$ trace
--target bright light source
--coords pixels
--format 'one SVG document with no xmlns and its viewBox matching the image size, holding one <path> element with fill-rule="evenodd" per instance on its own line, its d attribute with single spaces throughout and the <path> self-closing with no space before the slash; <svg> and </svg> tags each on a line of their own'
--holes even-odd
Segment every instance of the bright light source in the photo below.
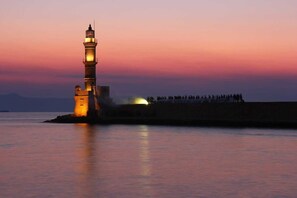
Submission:
<svg viewBox="0 0 297 198">
<path fill-rule="evenodd" d="M 85 41 L 86 43 L 91 42 L 95 42 L 95 38 L 85 38 Z"/>
<path fill-rule="evenodd" d="M 86 59 L 86 61 L 90 62 L 94 61 L 94 55 L 92 54 L 87 54 Z"/>
<path fill-rule="evenodd" d="M 149 104 L 147 100 L 143 98 L 134 98 L 133 100 L 133 104 L 139 104 L 148 105 Z"/>
</svg>

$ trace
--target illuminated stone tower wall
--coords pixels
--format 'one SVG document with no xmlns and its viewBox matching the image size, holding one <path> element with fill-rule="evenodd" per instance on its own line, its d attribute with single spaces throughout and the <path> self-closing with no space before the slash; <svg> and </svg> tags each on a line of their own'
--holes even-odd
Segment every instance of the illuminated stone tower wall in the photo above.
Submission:
<svg viewBox="0 0 297 198">
<path fill-rule="evenodd" d="M 96 66 L 97 62 L 96 57 L 96 50 L 97 42 L 95 38 L 95 32 L 92 28 L 90 24 L 88 30 L 86 30 L 86 35 L 84 43 L 83 43 L 85 47 L 85 57 L 84 61 L 85 67 L 85 88 L 87 91 L 91 91 L 93 89 L 91 88 L 96 89 Z"/>
</svg>

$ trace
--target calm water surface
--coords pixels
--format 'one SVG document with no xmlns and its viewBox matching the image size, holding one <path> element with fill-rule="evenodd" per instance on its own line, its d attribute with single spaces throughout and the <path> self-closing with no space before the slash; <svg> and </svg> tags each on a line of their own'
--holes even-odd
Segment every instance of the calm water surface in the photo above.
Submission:
<svg viewBox="0 0 297 198">
<path fill-rule="evenodd" d="M 134 126 L 115 125 L 111 126 L 90 126 L 82 124 L 55 124 L 41 123 L 42 121 L 56 116 L 60 113 L 0 113 L 0 197 L 297 197 L 297 130 L 206 128 L 190 127 L 165 127 L 140 125 Z"/>
</svg>

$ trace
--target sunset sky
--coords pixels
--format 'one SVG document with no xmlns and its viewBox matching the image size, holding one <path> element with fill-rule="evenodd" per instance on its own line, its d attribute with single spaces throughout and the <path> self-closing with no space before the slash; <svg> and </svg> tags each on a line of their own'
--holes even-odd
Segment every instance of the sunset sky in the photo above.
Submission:
<svg viewBox="0 0 297 198">
<path fill-rule="evenodd" d="M 82 60 L 84 56 L 83 38 L 88 25 L 96 22 L 96 36 L 98 40 L 97 55 L 99 62 L 97 66 L 97 84 L 111 85 L 111 94 L 116 97 L 159 95 L 177 95 L 192 94 L 196 95 L 215 94 L 242 93 L 247 100 L 256 101 L 297 100 L 297 0 L 88 0 L 11 0 L 0 2 L 0 94 L 17 93 L 24 96 L 47 97 L 73 97 L 74 86 L 78 84 L 83 85 L 84 67 Z"/>
</svg>

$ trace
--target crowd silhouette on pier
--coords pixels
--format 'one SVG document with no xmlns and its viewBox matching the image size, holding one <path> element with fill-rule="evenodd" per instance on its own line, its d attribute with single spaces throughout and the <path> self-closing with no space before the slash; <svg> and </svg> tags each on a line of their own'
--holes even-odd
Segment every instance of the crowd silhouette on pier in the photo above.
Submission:
<svg viewBox="0 0 297 198">
<path fill-rule="evenodd" d="M 147 98 L 148 103 L 152 104 L 169 103 L 183 103 L 181 104 L 190 103 L 237 103 L 243 103 L 244 101 L 242 94 L 231 94 L 229 95 L 214 95 L 202 96 L 196 95 L 172 96 L 157 96 L 156 98 L 151 96 Z"/>
</svg>

